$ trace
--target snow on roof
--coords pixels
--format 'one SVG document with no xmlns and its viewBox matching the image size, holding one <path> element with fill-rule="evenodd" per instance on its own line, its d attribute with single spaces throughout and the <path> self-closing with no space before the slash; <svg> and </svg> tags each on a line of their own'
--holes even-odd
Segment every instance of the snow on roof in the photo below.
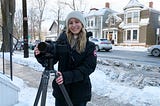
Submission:
<svg viewBox="0 0 160 106">
<path fill-rule="evenodd" d="M 86 17 L 93 16 L 97 16 L 104 15 L 106 11 L 110 12 L 111 13 L 115 13 L 117 12 L 109 8 L 103 8 L 96 10 L 92 10 L 88 12 L 90 13 L 86 14 Z"/>
<path fill-rule="evenodd" d="M 124 21 L 120 23 L 119 27 L 122 28 L 124 27 Z"/>
<path fill-rule="evenodd" d="M 144 18 L 146 19 L 141 19 L 140 22 L 140 26 L 148 25 L 149 23 L 149 18 Z"/>
<path fill-rule="evenodd" d="M 46 35 L 46 37 L 57 37 L 57 33 L 55 34 Z"/>
<path fill-rule="evenodd" d="M 114 18 L 116 22 L 121 22 L 123 20 L 121 18 L 116 15 L 118 14 L 113 14 L 115 13 L 109 15 L 107 21 L 106 19 L 105 23 L 109 23 L 110 18 L 114 17 L 112 18 Z"/>
<path fill-rule="evenodd" d="M 128 8 L 137 7 L 143 8 L 145 6 L 142 4 L 137 0 L 130 0 L 128 4 L 124 7 L 124 10 Z"/>
</svg>

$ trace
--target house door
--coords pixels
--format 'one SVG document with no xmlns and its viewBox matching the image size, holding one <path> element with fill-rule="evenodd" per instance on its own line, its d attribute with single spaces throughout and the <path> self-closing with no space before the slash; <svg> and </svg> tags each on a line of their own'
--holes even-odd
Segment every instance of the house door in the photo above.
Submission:
<svg viewBox="0 0 160 106">
<path fill-rule="evenodd" d="M 109 32 L 108 36 L 108 40 L 110 40 L 113 45 L 114 43 L 114 39 L 113 32 Z"/>
<path fill-rule="evenodd" d="M 114 41 L 113 32 L 106 32 L 106 39 L 110 40 L 113 45 L 114 43 Z"/>
<path fill-rule="evenodd" d="M 106 39 L 110 40 L 111 42 L 112 38 L 112 34 L 114 33 L 110 32 L 106 32 Z"/>
</svg>

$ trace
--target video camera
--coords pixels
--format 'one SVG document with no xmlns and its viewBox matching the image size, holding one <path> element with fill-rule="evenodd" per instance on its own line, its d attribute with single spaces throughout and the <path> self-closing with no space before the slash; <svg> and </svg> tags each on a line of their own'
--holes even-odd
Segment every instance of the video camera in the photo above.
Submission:
<svg viewBox="0 0 160 106">
<path fill-rule="evenodd" d="M 38 44 L 38 48 L 41 53 L 44 54 L 51 54 L 52 56 L 56 56 L 56 54 L 58 54 L 67 53 L 68 51 L 66 43 L 60 42 L 52 41 L 48 40 L 50 41 L 41 42 Z"/>
</svg>

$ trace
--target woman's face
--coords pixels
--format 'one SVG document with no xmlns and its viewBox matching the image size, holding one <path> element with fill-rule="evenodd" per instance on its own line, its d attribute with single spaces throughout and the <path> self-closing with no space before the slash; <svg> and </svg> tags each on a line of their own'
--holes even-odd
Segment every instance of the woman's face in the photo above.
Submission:
<svg viewBox="0 0 160 106">
<path fill-rule="evenodd" d="M 78 34 L 81 30 L 83 26 L 81 22 L 77 19 L 75 18 L 71 18 L 69 21 L 69 26 L 68 26 L 70 31 L 74 34 Z"/>
</svg>

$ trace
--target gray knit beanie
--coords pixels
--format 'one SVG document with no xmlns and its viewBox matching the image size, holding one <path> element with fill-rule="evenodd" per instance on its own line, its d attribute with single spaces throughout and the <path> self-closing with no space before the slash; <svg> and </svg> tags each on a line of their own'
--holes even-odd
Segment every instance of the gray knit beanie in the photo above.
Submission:
<svg viewBox="0 0 160 106">
<path fill-rule="evenodd" d="M 78 19 L 79 20 L 80 20 L 84 27 L 85 29 L 86 24 L 85 19 L 82 13 L 78 11 L 72 11 L 71 14 L 70 12 L 66 18 L 66 26 L 68 26 L 68 23 L 69 19 L 74 18 Z"/>
</svg>

